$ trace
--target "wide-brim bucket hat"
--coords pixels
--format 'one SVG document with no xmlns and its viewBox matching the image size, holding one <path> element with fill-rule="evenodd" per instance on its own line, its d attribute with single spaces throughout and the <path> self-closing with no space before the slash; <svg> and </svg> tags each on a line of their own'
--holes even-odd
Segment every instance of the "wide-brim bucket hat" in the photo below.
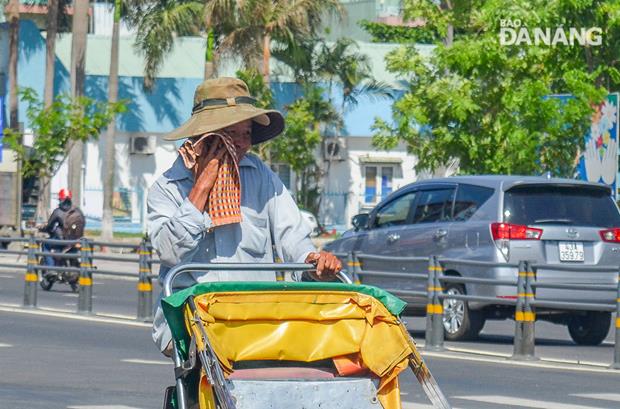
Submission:
<svg viewBox="0 0 620 409">
<path fill-rule="evenodd" d="M 246 83 L 240 79 L 228 77 L 205 80 L 197 87 L 194 96 L 194 102 L 191 117 L 179 127 L 165 136 L 164 140 L 177 140 L 197 136 L 216 131 L 248 119 L 252 119 L 252 131 L 251 136 L 253 145 L 266 141 L 280 134 L 284 128 L 284 119 L 280 111 L 262 109 L 255 106 L 257 100 L 250 96 Z"/>
</svg>

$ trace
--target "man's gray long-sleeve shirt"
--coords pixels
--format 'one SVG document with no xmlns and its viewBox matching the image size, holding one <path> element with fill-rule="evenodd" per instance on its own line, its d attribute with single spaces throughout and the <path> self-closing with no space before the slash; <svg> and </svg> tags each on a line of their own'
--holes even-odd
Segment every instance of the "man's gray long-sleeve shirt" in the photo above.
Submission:
<svg viewBox="0 0 620 409">
<path fill-rule="evenodd" d="M 297 206 L 289 193 L 278 177 L 256 156 L 248 154 L 239 163 L 241 186 L 241 223 L 212 227 L 211 220 L 207 212 L 201 212 L 189 201 L 188 196 L 194 184 L 193 174 L 184 164 L 179 156 L 174 163 L 151 187 L 148 194 L 148 235 L 161 260 L 160 283 L 171 268 L 178 264 L 190 262 L 274 262 L 273 247 L 284 262 L 304 262 L 308 254 L 315 250 L 310 239 L 310 227 L 304 222 Z M 274 273 L 248 272 L 213 272 L 206 274 L 192 273 L 174 281 L 175 288 L 189 287 L 199 281 L 271 281 L 275 279 Z M 162 351 L 168 343 L 170 336 L 158 303 L 153 324 L 153 338 Z"/>
</svg>

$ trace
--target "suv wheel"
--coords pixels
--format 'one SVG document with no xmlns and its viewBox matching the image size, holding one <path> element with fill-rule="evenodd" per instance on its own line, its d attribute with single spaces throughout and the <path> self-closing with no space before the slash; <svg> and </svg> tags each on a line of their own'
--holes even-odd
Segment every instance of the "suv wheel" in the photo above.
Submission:
<svg viewBox="0 0 620 409">
<path fill-rule="evenodd" d="M 443 306 L 444 311 L 443 318 L 443 323 L 445 332 L 445 339 L 451 341 L 473 339 L 477 338 L 485 323 L 485 317 L 481 312 L 470 310 L 466 302 L 462 300 L 450 299 L 443 299 Z M 444 290 L 445 294 L 460 295 L 466 294 L 463 286 L 459 284 L 449 283 Z"/>
<path fill-rule="evenodd" d="M 567 325 L 570 336 L 577 344 L 593 346 L 601 344 L 606 337 L 609 331 L 611 322 L 611 314 L 607 312 L 590 311 L 584 314 L 575 314 L 570 317 Z"/>
</svg>

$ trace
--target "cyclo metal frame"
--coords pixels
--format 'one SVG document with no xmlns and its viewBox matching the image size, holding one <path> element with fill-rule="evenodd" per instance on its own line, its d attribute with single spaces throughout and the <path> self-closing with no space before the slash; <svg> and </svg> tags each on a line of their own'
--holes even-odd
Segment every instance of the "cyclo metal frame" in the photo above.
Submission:
<svg viewBox="0 0 620 409">
<path fill-rule="evenodd" d="M 170 296 L 173 292 L 173 281 L 181 274 L 192 272 L 225 271 L 262 271 L 266 272 L 281 271 L 315 271 L 315 265 L 297 263 L 187 263 L 175 267 L 167 273 L 163 283 L 164 296 Z M 227 385 L 223 371 L 204 331 L 203 334 L 205 349 L 199 353 L 208 381 L 213 387 L 222 409 L 236 409 L 235 401 Z M 451 409 L 451 407 L 422 358 L 413 347 L 416 352 L 410 360 L 410 366 L 434 407 L 438 409 Z M 178 375 L 176 381 L 176 392 L 179 409 L 188 409 L 186 391 L 182 375 Z M 182 374 L 183 361 L 179 352 L 173 342 L 173 359 L 176 373 Z M 339 272 L 336 277 L 345 284 L 354 284 L 351 279 L 345 272 Z M 193 299 L 189 299 L 190 307 L 194 312 Z M 409 338 L 409 342 L 413 345 L 413 339 Z M 202 330 L 202 325 L 197 326 Z"/>
</svg>

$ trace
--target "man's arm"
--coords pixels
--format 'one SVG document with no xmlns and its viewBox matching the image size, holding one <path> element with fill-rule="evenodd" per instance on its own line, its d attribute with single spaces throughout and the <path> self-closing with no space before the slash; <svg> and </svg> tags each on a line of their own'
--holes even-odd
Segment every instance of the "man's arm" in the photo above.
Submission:
<svg viewBox="0 0 620 409">
<path fill-rule="evenodd" d="M 204 235 L 204 231 L 212 227 L 211 219 L 206 211 L 209 194 L 216 180 L 220 162 L 226 149 L 215 144 L 208 150 L 206 155 L 200 157 L 194 171 L 195 183 L 188 195 L 180 206 L 157 181 L 151 189 L 147 200 L 148 216 L 148 232 L 154 247 L 158 253 L 160 258 L 166 265 L 173 266 L 180 263 L 190 261 L 197 250 L 198 242 Z"/>
<path fill-rule="evenodd" d="M 45 232 L 51 235 L 52 234 L 56 224 L 58 223 L 62 224 L 62 219 L 59 215 L 60 211 L 57 207 L 52 213 L 50 217 L 46 226 L 40 229 L 40 231 Z"/>
<path fill-rule="evenodd" d="M 147 200 L 148 212 L 148 224 L 147 228 L 151 241 L 161 260 L 166 266 L 172 266 L 185 262 L 190 261 L 197 250 L 199 241 L 203 236 L 205 230 L 211 227 L 211 221 L 207 213 L 199 211 L 188 197 L 179 206 L 170 193 L 165 191 L 158 181 L 150 189 Z"/>
</svg>

